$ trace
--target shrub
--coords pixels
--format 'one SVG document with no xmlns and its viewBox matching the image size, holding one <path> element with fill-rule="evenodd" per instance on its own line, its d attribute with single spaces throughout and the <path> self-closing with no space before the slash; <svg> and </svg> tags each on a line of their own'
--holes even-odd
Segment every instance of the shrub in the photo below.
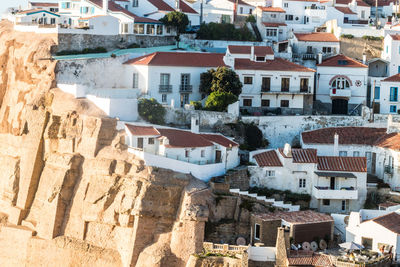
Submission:
<svg viewBox="0 0 400 267">
<path fill-rule="evenodd" d="M 362 37 L 363 40 L 374 41 L 379 41 L 383 40 L 384 37 L 380 36 L 378 37 L 365 35 L 363 36 Z"/>
<path fill-rule="evenodd" d="M 211 23 L 205 24 L 203 23 L 200 27 L 199 32 L 198 30 L 196 39 L 215 40 L 224 40 L 247 41 L 256 41 L 256 39 L 252 32 L 245 26 L 241 28 L 237 29 L 233 24 L 227 23 Z"/>
<path fill-rule="evenodd" d="M 197 110 L 201 110 L 202 108 L 202 103 L 199 101 L 190 101 L 190 105 L 193 105 L 196 111 Z"/>
<path fill-rule="evenodd" d="M 354 35 L 350 34 L 343 34 L 339 37 L 349 39 L 353 39 L 354 37 Z"/>
<path fill-rule="evenodd" d="M 242 84 L 236 72 L 231 69 L 227 67 L 219 67 L 216 69 L 211 69 L 206 72 L 202 73 L 200 77 L 201 81 L 200 82 L 200 91 L 209 94 L 212 92 L 220 91 L 223 92 L 229 92 L 237 96 L 241 95 L 242 88 Z"/>
<path fill-rule="evenodd" d="M 264 146 L 268 146 L 269 145 L 265 143 L 262 131 L 255 125 L 253 124 L 246 124 L 245 127 L 245 141 L 248 150 L 252 151 Z"/>
<path fill-rule="evenodd" d="M 270 197 L 276 194 L 278 194 L 282 196 L 282 200 L 285 201 L 290 201 L 293 203 L 295 203 L 299 201 L 303 201 L 308 202 L 311 200 L 311 196 L 308 194 L 301 194 L 292 192 L 289 190 L 284 191 L 268 188 L 251 187 L 249 190 L 249 193 L 256 193 L 260 196 L 263 196 Z"/>
<path fill-rule="evenodd" d="M 205 108 L 208 110 L 215 111 L 219 111 L 221 112 L 226 111 L 228 105 L 229 105 L 237 101 L 238 101 L 238 97 L 233 94 L 229 92 L 216 91 L 211 93 L 207 99 L 205 104 Z"/>
<path fill-rule="evenodd" d="M 164 124 L 164 118 L 166 111 L 164 107 L 153 98 L 149 99 L 141 98 L 138 102 L 138 108 L 139 114 L 142 118 L 151 123 L 158 124 Z"/>
<path fill-rule="evenodd" d="M 254 16 L 252 15 L 251 15 L 246 18 L 246 22 L 255 23 L 256 23 L 256 20 Z"/>
<path fill-rule="evenodd" d="M 131 44 L 126 48 L 130 49 L 135 48 L 140 48 L 140 44 L 139 46 L 137 43 L 133 43 Z"/>
</svg>

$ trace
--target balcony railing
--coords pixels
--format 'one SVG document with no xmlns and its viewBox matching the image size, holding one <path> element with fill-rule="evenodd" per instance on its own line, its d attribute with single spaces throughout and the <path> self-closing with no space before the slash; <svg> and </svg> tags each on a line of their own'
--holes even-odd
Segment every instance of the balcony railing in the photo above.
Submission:
<svg viewBox="0 0 400 267">
<path fill-rule="evenodd" d="M 333 97 L 343 97 L 350 98 L 351 96 L 351 90 L 349 89 L 331 89 L 330 92 L 330 96 Z"/>
<path fill-rule="evenodd" d="M 194 86 L 190 85 L 186 85 L 182 84 L 180 86 L 180 92 L 192 92 L 192 87 Z"/>
<path fill-rule="evenodd" d="M 368 24 L 368 20 L 344 20 L 343 23 L 346 24 L 359 24 L 366 25 Z"/>
<path fill-rule="evenodd" d="M 313 194 L 315 198 L 320 199 L 337 199 L 341 200 L 348 199 L 358 199 L 358 190 L 354 189 L 353 187 L 347 188 L 335 189 L 331 189 L 328 187 L 319 187 L 315 186 L 313 189 Z"/>
<path fill-rule="evenodd" d="M 306 54 L 302 54 L 302 59 L 305 60 L 316 60 L 317 56 L 316 54 L 312 53 L 304 53 Z"/>
<path fill-rule="evenodd" d="M 384 168 L 384 172 L 388 174 L 393 174 L 393 172 L 394 168 L 392 166 L 388 165 L 387 164 Z"/>
<path fill-rule="evenodd" d="M 159 85 L 159 92 L 164 93 L 171 93 L 172 91 L 172 85 Z"/>
<path fill-rule="evenodd" d="M 283 90 L 279 87 L 273 88 L 269 88 L 269 90 L 263 90 L 262 86 L 261 89 L 261 93 L 266 94 L 305 94 L 311 94 L 311 88 L 310 86 L 306 88 L 298 87 L 292 87 L 287 90 Z"/>
</svg>

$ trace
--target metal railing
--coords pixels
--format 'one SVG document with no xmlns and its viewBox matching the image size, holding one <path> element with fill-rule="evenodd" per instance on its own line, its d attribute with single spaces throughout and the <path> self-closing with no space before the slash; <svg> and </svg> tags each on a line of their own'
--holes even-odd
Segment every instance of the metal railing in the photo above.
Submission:
<svg viewBox="0 0 400 267">
<path fill-rule="evenodd" d="M 172 92 L 172 85 L 159 85 L 159 92 L 169 93 Z"/>
<path fill-rule="evenodd" d="M 192 92 L 192 90 L 193 86 L 191 85 L 181 84 L 180 87 L 180 92 Z"/>
</svg>

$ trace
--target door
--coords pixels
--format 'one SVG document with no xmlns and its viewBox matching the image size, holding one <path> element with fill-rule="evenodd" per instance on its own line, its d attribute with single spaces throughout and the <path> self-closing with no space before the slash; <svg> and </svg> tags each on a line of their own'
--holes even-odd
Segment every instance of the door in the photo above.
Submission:
<svg viewBox="0 0 400 267">
<path fill-rule="evenodd" d="M 371 169 L 371 173 L 374 174 L 376 173 L 376 153 L 372 153 L 372 158 Z"/>
<path fill-rule="evenodd" d="M 333 190 L 335 189 L 335 177 L 330 177 L 330 189 Z"/>
<path fill-rule="evenodd" d="M 138 148 L 143 149 L 143 138 L 138 138 Z"/>
<path fill-rule="evenodd" d="M 216 163 L 221 163 L 221 151 L 220 150 L 216 150 L 216 154 L 215 159 Z"/>
<path fill-rule="evenodd" d="M 348 114 L 348 100 L 344 99 L 333 99 L 332 102 L 332 114 Z"/>
</svg>

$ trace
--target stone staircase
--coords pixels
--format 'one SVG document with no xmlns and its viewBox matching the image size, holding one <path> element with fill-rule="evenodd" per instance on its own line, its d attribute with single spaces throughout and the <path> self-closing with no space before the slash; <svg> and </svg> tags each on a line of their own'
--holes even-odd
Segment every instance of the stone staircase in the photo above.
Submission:
<svg viewBox="0 0 400 267">
<path fill-rule="evenodd" d="M 255 193 L 250 193 L 247 191 L 240 191 L 240 189 L 230 189 L 230 193 L 235 194 L 246 196 L 253 198 L 258 201 L 265 202 L 265 204 L 269 204 L 275 207 L 279 208 L 283 208 L 288 210 L 289 211 L 299 211 L 300 209 L 300 205 L 285 204 L 283 201 L 276 201 L 276 200 L 272 198 L 268 198 L 264 196 L 259 196 Z"/>
</svg>

